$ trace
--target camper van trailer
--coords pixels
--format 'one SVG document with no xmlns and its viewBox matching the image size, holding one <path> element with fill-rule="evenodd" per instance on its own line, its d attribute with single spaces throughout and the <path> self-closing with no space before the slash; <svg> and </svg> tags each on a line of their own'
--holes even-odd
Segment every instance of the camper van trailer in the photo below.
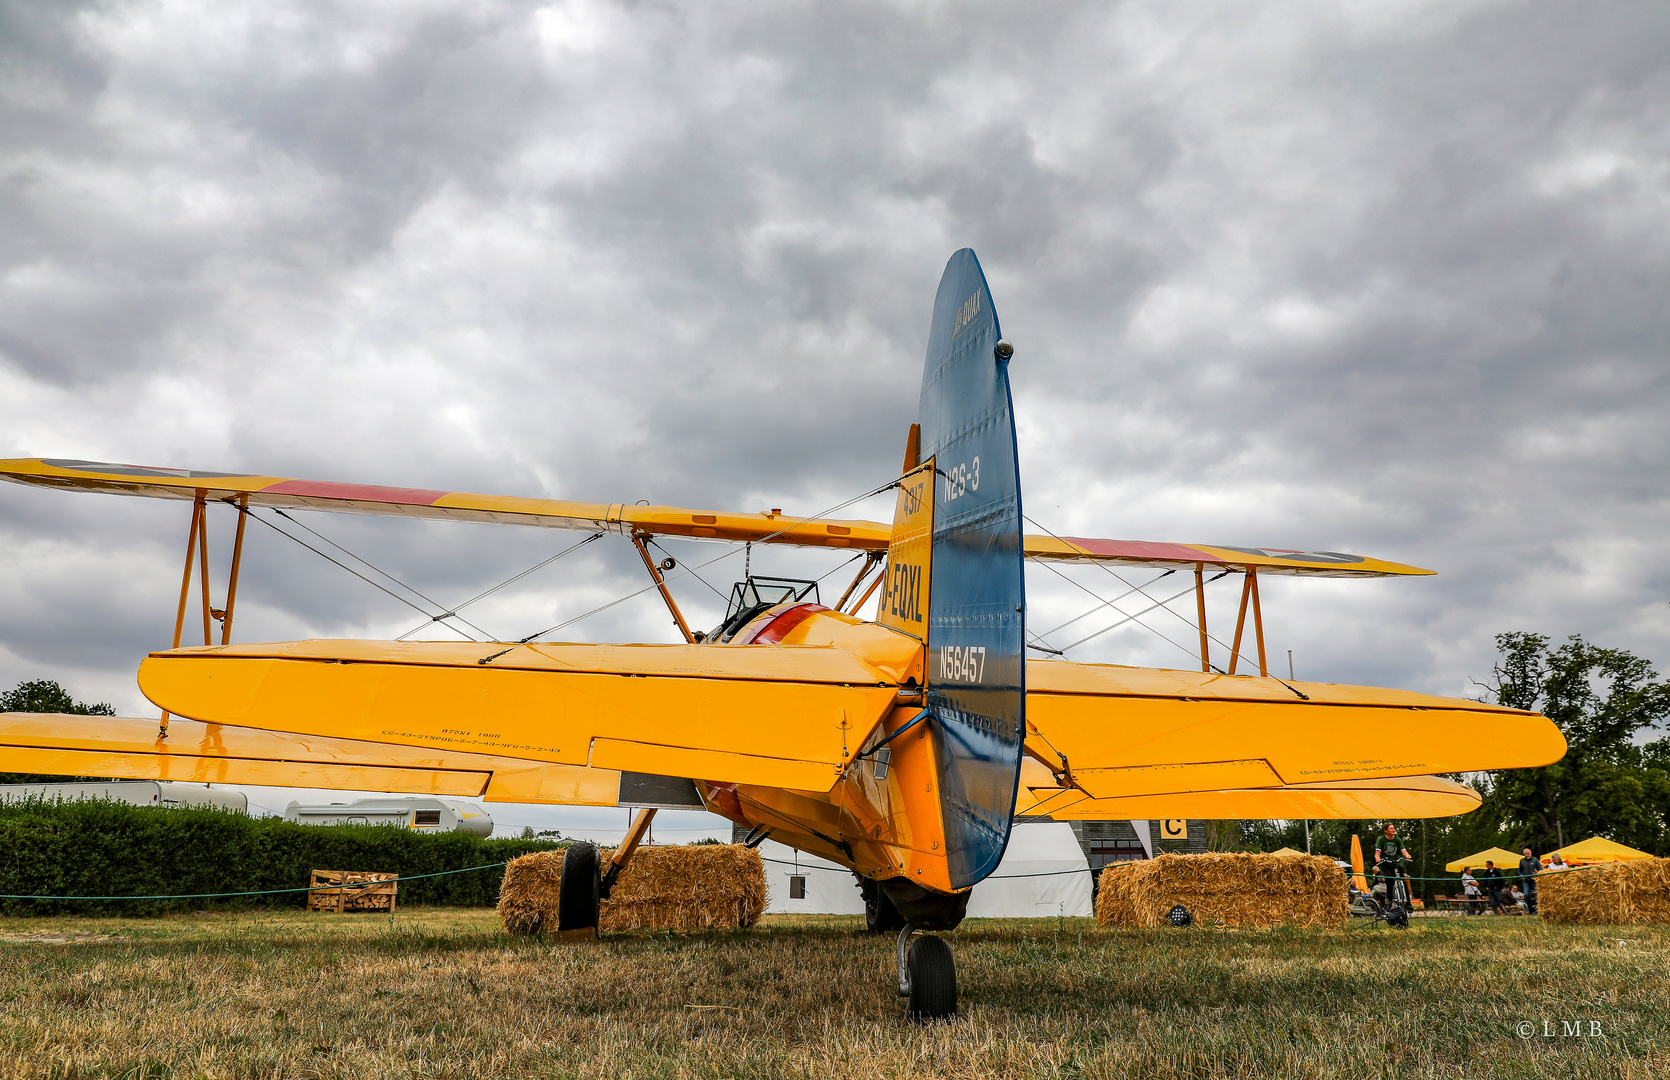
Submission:
<svg viewBox="0 0 1670 1080">
<path fill-rule="evenodd" d="M 494 824 L 491 816 L 479 806 L 457 801 L 416 797 L 412 798 L 376 798 L 324 805 L 305 805 L 292 801 L 286 809 L 285 820 L 310 825 L 372 824 L 392 826 L 426 832 L 462 831 L 485 837 L 492 835 Z"/>
<path fill-rule="evenodd" d="M 0 800 L 15 801 L 38 798 L 48 801 L 106 800 L 139 806 L 214 808 L 243 813 L 248 811 L 248 797 L 240 792 L 216 789 L 203 785 L 166 781 L 93 781 L 53 783 L 0 785 Z"/>
</svg>

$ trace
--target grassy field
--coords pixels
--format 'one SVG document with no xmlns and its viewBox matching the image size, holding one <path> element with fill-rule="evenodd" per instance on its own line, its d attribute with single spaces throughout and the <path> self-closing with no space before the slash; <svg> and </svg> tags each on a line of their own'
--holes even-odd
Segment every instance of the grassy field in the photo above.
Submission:
<svg viewBox="0 0 1670 1080">
<path fill-rule="evenodd" d="M 1642 927 L 1559 928 L 1531 919 L 1424 919 L 1403 933 L 1376 926 L 1322 932 L 1102 931 L 1087 920 L 971 921 L 953 935 L 963 1012 L 952 1024 L 909 1028 L 895 993 L 891 940 L 863 935 L 856 919 L 770 917 L 754 931 L 681 936 L 634 934 L 576 946 L 505 937 L 489 911 L 414 909 L 394 915 L 220 914 L 138 920 L 0 919 L 0 1075 L 8 1077 L 600 1077 L 1413 1077 L 1643 1077 L 1670 1073 L 1670 931 Z"/>
</svg>

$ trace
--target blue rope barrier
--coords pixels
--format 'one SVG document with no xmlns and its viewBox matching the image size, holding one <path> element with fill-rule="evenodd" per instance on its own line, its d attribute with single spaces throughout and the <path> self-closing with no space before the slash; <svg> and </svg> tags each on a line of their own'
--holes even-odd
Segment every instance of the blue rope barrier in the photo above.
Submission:
<svg viewBox="0 0 1670 1080">
<path fill-rule="evenodd" d="M 364 889 L 396 881 L 409 881 L 504 867 L 506 861 L 472 867 L 417 875 L 409 875 L 384 880 L 344 884 L 280 889 L 194 894 L 170 894 L 127 896 L 67 896 L 0 894 L 0 899 L 78 901 L 122 901 L 220 898 L 348 889 Z"/>
</svg>

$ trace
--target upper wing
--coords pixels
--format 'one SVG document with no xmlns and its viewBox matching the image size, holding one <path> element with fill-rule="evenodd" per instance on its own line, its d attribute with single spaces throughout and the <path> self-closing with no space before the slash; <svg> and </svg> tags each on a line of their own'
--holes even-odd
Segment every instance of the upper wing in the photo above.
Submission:
<svg viewBox="0 0 1670 1080">
<path fill-rule="evenodd" d="M 170 721 L 167 739 L 159 738 L 157 719 L 3 712 L 0 716 L 0 769 L 11 772 L 206 783 L 380 791 L 479 798 L 491 802 L 546 803 L 611 806 L 631 804 L 634 777 L 615 771 L 538 763 L 520 759 L 222 726 L 176 717 Z"/>
<path fill-rule="evenodd" d="M 1057 820 L 1157 819 L 1188 818 L 1215 820 L 1266 819 L 1405 819 L 1452 816 L 1472 811 L 1483 801 L 1476 791 L 1462 784 L 1431 775 L 1401 778 L 1338 781 L 1266 788 L 1092 798 L 1069 788 L 1027 788 L 1016 814 L 1045 815 Z"/>
<path fill-rule="evenodd" d="M 903 668 L 914 655 L 914 643 L 899 636 L 897 666 L 887 656 L 864 661 L 843 649 L 825 646 L 746 648 L 676 645 L 521 645 L 323 641 L 197 648 L 154 654 L 140 666 L 140 687 L 156 704 L 177 715 L 243 727 L 583 766 L 814 791 L 830 790 L 869 732 L 893 703 Z"/>
<path fill-rule="evenodd" d="M 194 471 L 60 459 L 0 459 L 0 479 L 39 486 L 159 498 L 192 499 L 200 493 L 210 500 L 236 500 L 252 507 L 302 508 L 357 514 L 509 524 L 626 534 L 641 531 L 653 534 L 759 542 L 771 536 L 771 542 L 797 545 L 885 550 L 891 528 L 875 522 L 815 519 L 803 521 L 778 513 L 736 513 L 617 503 L 592 503 L 280 478 L 271 476 Z"/>
<path fill-rule="evenodd" d="M 1329 551 L 1303 551 L 1274 548 L 1250 548 L 1156 542 L 1030 535 L 1025 537 L 1026 557 L 1048 561 L 1120 563 L 1136 567 L 1201 568 L 1257 567 L 1259 573 L 1331 577 L 1364 577 L 1414 575 L 1433 575 L 1434 571 L 1369 557 Z"/>
<path fill-rule="evenodd" d="M 889 545 L 891 526 L 864 520 L 806 519 L 774 512 L 743 513 L 617 503 L 592 503 L 292 479 L 261 475 L 195 471 L 62 459 L 0 459 L 0 479 L 43 487 L 175 499 L 236 500 L 255 507 L 298 508 L 373 515 L 510 524 L 627 534 L 640 531 L 648 534 L 882 551 Z M 1362 556 L 1334 553 L 1029 535 L 1024 538 L 1026 556 L 1051 561 L 1107 562 L 1146 567 L 1256 567 L 1264 573 L 1342 577 L 1429 574 L 1428 570 Z"/>
<path fill-rule="evenodd" d="M 1380 688 L 1285 682 L 1275 679 L 1034 660 L 1028 666 L 1030 739 L 1044 751 L 1066 755 L 1072 775 L 1087 794 L 1097 799 L 1279 787 L 1297 784 L 1541 766 L 1560 759 L 1566 742 L 1554 724 L 1538 714 L 1475 702 Z"/>
</svg>

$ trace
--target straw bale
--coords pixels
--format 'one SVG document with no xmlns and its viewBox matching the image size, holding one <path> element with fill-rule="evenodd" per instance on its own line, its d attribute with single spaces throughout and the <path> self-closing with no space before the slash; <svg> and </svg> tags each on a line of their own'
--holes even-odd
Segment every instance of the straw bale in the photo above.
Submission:
<svg viewBox="0 0 1670 1080">
<path fill-rule="evenodd" d="M 737 845 L 642 846 L 630 860 L 601 909 L 600 930 L 611 931 L 642 929 L 683 930 L 747 927 L 754 925 L 766 909 L 764 866 L 757 851 Z M 508 933 L 537 933 L 556 930 L 560 876 L 564 850 L 555 850 L 518 857 L 507 865 L 497 910 Z M 604 848 L 599 854 L 605 865 L 614 852 Z"/>
<path fill-rule="evenodd" d="M 1099 926 L 1157 927 L 1167 925 L 1167 914 L 1175 904 L 1183 904 L 1197 923 L 1266 928 L 1285 924 L 1311 927 L 1337 925 L 1347 917 L 1346 874 L 1329 858 L 1318 856 L 1283 856 L 1256 854 L 1222 853 L 1186 855 L 1164 854 L 1153 859 L 1109 864 L 1099 879 L 1096 913 Z"/>
<path fill-rule="evenodd" d="M 1597 864 L 1571 871 L 1541 874 L 1537 879 L 1539 912 L 1546 922 L 1621 924 L 1670 923 L 1670 857 L 1645 860 Z"/>
</svg>

